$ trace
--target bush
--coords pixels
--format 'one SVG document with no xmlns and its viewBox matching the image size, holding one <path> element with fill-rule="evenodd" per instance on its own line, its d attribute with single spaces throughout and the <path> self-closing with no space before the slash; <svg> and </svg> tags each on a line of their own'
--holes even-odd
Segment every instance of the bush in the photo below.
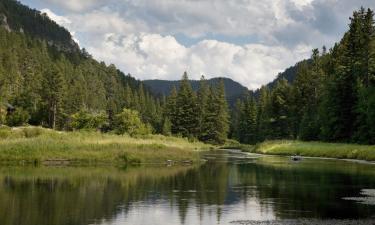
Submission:
<svg viewBox="0 0 375 225">
<path fill-rule="evenodd" d="M 144 135 L 151 134 L 152 130 L 151 126 L 149 125 L 144 124 L 141 120 L 138 112 L 133 110 L 125 109 L 121 113 L 116 115 L 115 117 L 114 124 L 114 129 L 117 134 L 124 134 L 126 133 L 132 136 L 140 135 Z"/>
<path fill-rule="evenodd" d="M 9 115 L 6 116 L 6 124 L 9 126 L 15 127 L 16 126 L 21 126 L 26 124 L 30 118 L 30 116 L 28 112 L 20 108 L 17 108 L 14 112 Z"/>
<path fill-rule="evenodd" d="M 106 123 L 107 125 L 107 117 L 105 113 L 98 113 L 94 114 L 87 111 L 81 111 L 77 113 L 72 115 L 71 118 L 72 120 L 71 125 L 73 129 L 79 129 L 77 130 L 86 129 L 101 129 Z"/>
</svg>

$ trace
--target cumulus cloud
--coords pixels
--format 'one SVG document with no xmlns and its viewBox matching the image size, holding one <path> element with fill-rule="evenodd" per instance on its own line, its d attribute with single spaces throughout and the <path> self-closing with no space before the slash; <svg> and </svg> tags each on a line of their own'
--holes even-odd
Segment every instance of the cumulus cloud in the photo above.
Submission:
<svg viewBox="0 0 375 225">
<path fill-rule="evenodd" d="M 100 45 L 94 45 L 87 50 L 92 53 L 100 60 L 109 61 L 119 65 L 122 70 L 135 74 L 142 79 L 179 79 L 183 71 L 187 71 L 192 79 L 198 79 L 202 74 L 209 78 L 216 76 L 223 76 L 232 78 L 253 89 L 257 88 L 273 79 L 275 75 L 302 58 L 308 56 L 310 52 L 310 46 L 299 46 L 295 49 L 290 50 L 281 46 L 269 46 L 258 44 L 251 44 L 242 46 L 221 42 L 214 40 L 207 40 L 201 41 L 190 47 L 186 47 L 181 44 L 172 36 L 162 36 L 158 34 L 151 34 L 143 33 L 139 35 L 133 35 L 121 36 L 114 34 L 106 34 L 103 38 Z"/>
<path fill-rule="evenodd" d="M 75 37 L 75 33 L 77 33 L 71 28 L 72 26 L 72 21 L 66 17 L 57 15 L 49 9 L 47 8 L 43 9 L 41 9 L 41 12 L 47 14 L 48 17 L 53 20 L 58 24 L 61 26 L 65 27 L 65 28 L 69 29 L 70 32 L 74 41 L 78 44 L 80 43 L 78 39 Z"/>
<path fill-rule="evenodd" d="M 375 8 L 374 0 L 289 0 L 238 0 L 234 1 L 222 0 L 160 0 L 156 1 L 144 0 L 87 0 L 83 1 L 69 0 L 26 0 L 38 3 L 46 8 L 58 9 L 58 15 L 47 9 L 43 10 L 54 20 L 69 29 L 85 48 L 95 57 L 108 63 L 113 63 L 125 72 L 129 72 L 138 78 L 179 79 L 183 71 L 187 70 L 193 78 L 198 78 L 202 73 L 208 77 L 217 76 L 224 76 L 232 78 L 251 88 L 255 88 L 272 80 L 277 74 L 298 61 L 309 56 L 311 49 L 325 45 L 329 47 L 339 40 L 347 28 L 348 19 L 354 9 L 358 9 L 361 5 Z"/>
</svg>

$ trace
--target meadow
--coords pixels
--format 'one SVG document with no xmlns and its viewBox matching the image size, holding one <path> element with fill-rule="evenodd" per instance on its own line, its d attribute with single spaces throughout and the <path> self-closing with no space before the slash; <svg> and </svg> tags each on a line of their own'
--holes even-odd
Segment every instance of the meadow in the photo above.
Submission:
<svg viewBox="0 0 375 225">
<path fill-rule="evenodd" d="M 151 135 L 136 137 L 132 137 L 125 135 L 105 134 L 92 131 L 62 132 L 36 127 L 22 127 L 18 128 L 0 127 L 0 163 L 5 164 L 30 164 L 28 163 L 38 164 L 42 163 L 47 164 L 61 163 L 66 164 L 125 164 L 152 163 L 164 163 L 168 160 L 178 163 L 187 162 L 195 162 L 199 161 L 199 153 L 205 150 L 209 150 L 212 146 L 182 138 L 162 136 L 163 135 Z"/>
<path fill-rule="evenodd" d="M 286 140 L 279 141 L 268 141 L 255 145 L 251 152 L 255 153 L 275 155 L 297 155 L 309 157 L 321 157 L 343 159 L 355 159 L 360 160 L 375 161 L 375 145 L 363 145 L 353 144 L 335 143 L 313 142 L 292 141 Z"/>
</svg>

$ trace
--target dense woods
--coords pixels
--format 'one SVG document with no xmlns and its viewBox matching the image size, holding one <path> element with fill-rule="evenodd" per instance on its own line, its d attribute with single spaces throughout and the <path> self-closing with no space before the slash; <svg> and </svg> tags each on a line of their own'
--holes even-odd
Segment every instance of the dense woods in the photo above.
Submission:
<svg viewBox="0 0 375 225">
<path fill-rule="evenodd" d="M 162 120 L 158 117 L 162 111 L 159 100 L 153 97 L 149 91 L 138 81 L 129 75 L 122 74 L 114 65 L 107 66 L 94 60 L 85 50 L 77 50 L 77 45 L 73 42 L 68 31 L 54 23 L 45 15 L 26 7 L 15 1 L 10 0 L 0 2 L 0 12 L 2 19 L 2 23 L 0 27 L 0 124 L 16 126 L 26 123 L 58 129 L 70 130 L 74 128 L 74 123 L 77 119 L 77 115 L 106 116 L 106 123 L 100 123 L 101 126 L 91 128 L 111 129 L 116 115 L 126 108 L 138 111 L 145 124 L 150 124 L 157 130 Z"/>
<path fill-rule="evenodd" d="M 345 33 L 343 39 L 327 52 L 325 46 L 321 51 L 314 49 L 310 60 L 304 61 L 298 64 L 295 79 L 289 82 L 285 79 L 278 79 L 274 85 L 262 87 L 256 94 L 256 99 L 250 95 L 237 102 L 236 107 L 232 114 L 232 137 L 244 143 L 254 143 L 268 139 L 300 139 L 309 141 L 316 140 L 335 142 L 353 142 L 365 144 L 375 144 L 375 38 L 374 15 L 372 10 L 363 8 L 355 12 L 350 19 L 349 31 Z"/>
<path fill-rule="evenodd" d="M 298 139 L 310 141 L 317 140 L 336 142 L 352 142 L 375 145 L 375 32 L 373 11 L 362 8 L 353 14 L 348 31 L 340 42 L 328 51 L 324 48 L 320 51 L 314 48 L 311 58 L 298 63 L 279 76 L 276 80 L 253 93 L 248 91 L 234 103 L 230 103 L 229 111 L 224 82 L 238 87 L 237 83 L 219 79 L 208 82 L 203 76 L 199 84 L 195 82 L 193 88 L 186 72 L 167 97 L 152 93 L 149 88 L 129 75 L 125 75 L 114 66 L 95 61 L 84 49 L 80 50 L 68 31 L 49 19 L 46 15 L 31 9 L 13 0 L 0 1 L 0 124 L 15 126 L 26 124 L 37 125 L 62 130 L 85 129 L 99 129 L 104 132 L 111 131 L 118 133 L 141 134 L 154 133 L 181 136 L 217 144 L 224 143 L 228 136 L 241 142 L 251 144 L 272 139 Z M 231 96 L 235 96 L 237 90 L 231 90 Z"/>
<path fill-rule="evenodd" d="M 165 111 L 164 133 L 170 133 L 198 139 L 205 142 L 216 143 L 225 143 L 229 129 L 229 122 L 228 109 L 225 94 L 224 84 L 223 80 L 219 81 L 216 85 L 209 85 L 204 77 L 202 75 L 199 88 L 197 92 L 194 92 L 188 79 L 187 73 L 185 72 L 181 81 L 179 89 L 173 88 L 167 100 Z"/>
</svg>

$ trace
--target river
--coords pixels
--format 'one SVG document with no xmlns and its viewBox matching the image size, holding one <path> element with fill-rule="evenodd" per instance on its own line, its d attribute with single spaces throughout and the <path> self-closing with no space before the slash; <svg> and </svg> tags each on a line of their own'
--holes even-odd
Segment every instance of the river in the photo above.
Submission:
<svg viewBox="0 0 375 225">
<path fill-rule="evenodd" d="M 234 151 L 213 151 L 202 156 L 208 161 L 201 166 L 168 166 L 108 167 L 22 167 L 0 166 L 0 225 L 157 225 L 184 225 L 249 224 L 267 221 L 294 221 L 301 219 L 315 221 L 352 220 L 375 221 L 375 165 L 335 160 L 305 159 L 295 162 L 286 157 L 262 156 L 250 156 Z"/>
</svg>

